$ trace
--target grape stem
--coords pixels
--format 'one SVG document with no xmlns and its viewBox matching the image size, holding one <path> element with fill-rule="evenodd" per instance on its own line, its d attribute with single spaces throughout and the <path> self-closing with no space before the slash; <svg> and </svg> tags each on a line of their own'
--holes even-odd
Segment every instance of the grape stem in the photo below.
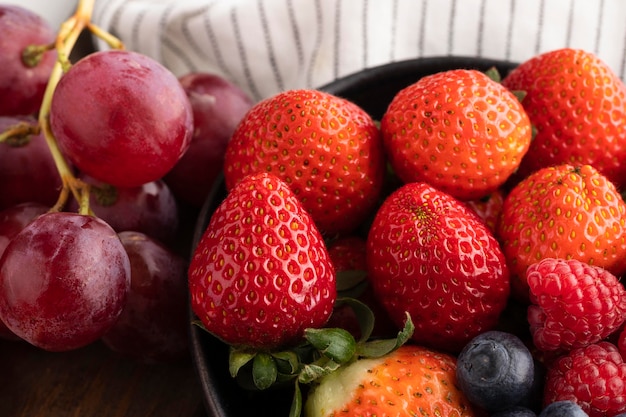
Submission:
<svg viewBox="0 0 626 417">
<path fill-rule="evenodd" d="M 50 211 L 61 211 L 65 206 L 70 194 L 77 200 L 79 207 L 79 213 L 93 215 L 89 205 L 90 185 L 76 177 L 61 151 L 51 129 L 50 122 L 50 113 L 51 103 L 54 91 L 64 73 L 68 71 L 71 66 L 69 57 L 81 33 L 86 29 L 90 30 L 94 35 L 102 39 L 113 48 L 123 49 L 123 43 L 112 35 L 99 28 L 91 22 L 95 0 L 79 0 L 75 13 L 62 24 L 56 37 L 55 46 L 57 53 L 57 61 L 53 67 L 47 84 L 39 114 L 38 119 L 41 130 L 45 138 L 62 181 L 62 188 L 56 202 Z"/>
</svg>

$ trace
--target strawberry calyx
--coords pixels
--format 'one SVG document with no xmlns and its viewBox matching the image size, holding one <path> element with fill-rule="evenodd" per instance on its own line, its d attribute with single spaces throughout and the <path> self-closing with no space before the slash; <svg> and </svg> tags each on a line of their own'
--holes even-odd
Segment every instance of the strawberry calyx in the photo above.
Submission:
<svg viewBox="0 0 626 417">
<path fill-rule="evenodd" d="M 374 327 L 374 314 L 368 306 L 357 299 L 346 297 L 337 298 L 337 304 L 348 304 L 354 311 L 361 329 L 361 335 L 358 340 L 348 331 L 339 327 L 317 328 L 306 328 L 304 334 L 304 341 L 299 345 L 282 350 L 274 351 L 255 350 L 244 346 L 229 346 L 229 373 L 242 388 L 250 390 L 265 390 L 284 387 L 288 384 L 293 384 L 294 389 L 290 417 L 299 417 L 302 409 L 302 396 L 301 385 L 308 385 L 333 372 L 361 358 L 377 358 L 392 352 L 410 340 L 414 330 L 414 325 L 408 312 L 403 329 L 400 330 L 395 338 L 385 339 L 372 339 L 371 335 Z M 201 323 L 196 323 L 199 327 L 204 328 Z"/>
</svg>

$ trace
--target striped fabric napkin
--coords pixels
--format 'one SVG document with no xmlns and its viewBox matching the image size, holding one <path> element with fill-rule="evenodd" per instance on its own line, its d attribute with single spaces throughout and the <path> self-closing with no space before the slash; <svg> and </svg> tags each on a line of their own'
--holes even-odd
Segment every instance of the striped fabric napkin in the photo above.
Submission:
<svg viewBox="0 0 626 417">
<path fill-rule="evenodd" d="M 520 62 L 540 52 L 563 47 L 581 48 L 595 53 L 608 63 L 623 79 L 626 74 L 626 0 L 276 0 L 96 0 L 94 21 L 123 40 L 128 49 L 144 53 L 160 61 L 177 75 L 193 71 L 205 71 L 219 74 L 234 82 L 258 100 L 285 89 L 320 86 L 335 79 L 367 68 L 400 60 L 431 56 L 476 56 Z M 98 42 L 98 49 L 107 47 Z"/>
</svg>

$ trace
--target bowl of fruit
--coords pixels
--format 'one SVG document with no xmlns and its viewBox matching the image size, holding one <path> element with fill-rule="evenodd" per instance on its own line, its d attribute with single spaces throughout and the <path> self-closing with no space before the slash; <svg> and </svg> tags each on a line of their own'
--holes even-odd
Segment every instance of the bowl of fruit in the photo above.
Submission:
<svg viewBox="0 0 626 417">
<path fill-rule="evenodd" d="M 597 57 L 583 51 L 565 49 L 543 54 L 521 64 L 464 57 L 426 58 L 388 64 L 351 75 L 315 90 L 288 90 L 254 105 L 238 125 L 227 147 L 223 174 L 210 193 L 198 219 L 189 270 L 192 351 L 209 415 L 220 417 L 254 415 L 388 415 L 401 409 L 433 415 L 471 415 L 519 412 L 523 416 L 557 411 L 604 415 L 626 410 L 623 398 L 612 394 L 612 405 L 580 396 L 575 390 L 595 389 L 583 365 L 567 364 L 587 360 L 604 380 L 619 380 L 617 392 L 624 393 L 626 366 L 623 362 L 626 294 L 618 278 L 625 272 L 625 205 L 616 188 L 624 178 L 612 155 L 624 152 L 611 141 L 626 142 L 617 125 L 626 121 L 624 84 Z M 601 101 L 617 116 L 605 130 L 609 135 L 592 146 L 582 133 L 594 135 L 603 111 Z M 589 107 L 579 99 L 589 94 L 600 98 Z M 594 299 L 603 317 L 594 314 L 585 299 Z M 607 75 L 603 81 L 593 81 L 593 70 Z M 603 387 L 591 395 L 607 396 Z M 586 62 L 585 71 L 571 71 Z M 598 371 L 610 363 L 611 372 Z"/>
</svg>

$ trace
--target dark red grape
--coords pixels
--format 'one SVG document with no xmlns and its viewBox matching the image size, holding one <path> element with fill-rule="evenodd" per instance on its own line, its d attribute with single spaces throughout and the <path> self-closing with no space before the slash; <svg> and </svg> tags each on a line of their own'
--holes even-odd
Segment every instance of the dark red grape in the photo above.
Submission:
<svg viewBox="0 0 626 417">
<path fill-rule="evenodd" d="M 162 178 L 178 161 L 189 146 L 193 130 L 193 117 L 190 103 L 177 78 L 161 64 L 142 54 L 125 50 L 107 50 L 93 53 L 79 60 L 61 77 L 53 95 L 50 111 L 51 128 L 64 155 L 83 173 L 109 184 L 122 187 L 133 187 Z"/>
<path fill-rule="evenodd" d="M 176 199 L 165 182 L 161 180 L 157 180 L 135 187 L 116 187 L 108 185 L 88 176 L 82 175 L 82 180 L 97 187 L 90 192 L 90 207 L 96 216 L 104 220 L 117 232 L 132 230 L 144 233 L 166 244 L 172 244 L 177 236 L 179 221 L 178 211 Z M 67 211 L 78 211 L 78 205 L 75 200 L 71 200 L 67 207 Z"/>
<path fill-rule="evenodd" d="M 95 217 L 65 212 L 49 212 L 36 218 L 12 239 L 0 259 L 0 318 L 13 333 L 30 343 L 45 350 L 62 351 L 79 348 L 97 340 L 112 327 L 121 314 L 130 286 L 130 263 L 129 258 L 119 238 L 113 229 L 102 220 Z"/>
<path fill-rule="evenodd" d="M 253 104 L 253 100 L 240 87 L 217 75 L 199 72 L 193 72 L 179 78 L 180 82 L 189 98 L 193 110 L 194 126 L 194 132 L 191 144 L 189 149 L 174 168 L 166 175 L 165 180 L 168 184 L 178 199 L 199 208 L 203 203 L 216 179 L 223 168 L 223 160 L 227 144 L 235 128 L 245 114 Z"/>
<path fill-rule="evenodd" d="M 56 59 L 57 55 L 55 50 L 45 51 L 35 66 L 25 61 L 23 55 L 26 48 L 33 45 L 38 46 L 50 45 L 54 43 L 56 34 L 43 18 L 30 10 L 15 5 L 0 5 L 0 69 L 0 115 L 28 115 L 38 113 L 46 86 Z"/>
<path fill-rule="evenodd" d="M 36 203 L 23 203 L 0 211 L 0 257 L 11 240 L 17 234 L 29 223 L 38 216 L 47 212 L 50 207 Z M 22 340 L 8 329 L 0 319 L 0 338 L 8 340 Z"/>
<path fill-rule="evenodd" d="M 62 181 L 43 135 L 29 135 L 27 142 L 16 144 L 11 142 L 0 142 L 0 210 L 24 202 L 36 202 L 50 206 L 56 203 L 62 185 Z M 28 123 L 37 123 L 33 117 L 0 117 L 0 132 L 6 131 L 9 127 L 21 122 Z"/>
<path fill-rule="evenodd" d="M 118 234 L 130 258 L 131 270 L 131 286 L 126 305 L 119 319 L 110 331 L 103 336 L 103 342 L 114 351 L 148 362 L 167 361 L 182 358 L 188 351 L 188 331 L 186 262 L 183 258 L 143 233 L 128 231 Z"/>
</svg>

